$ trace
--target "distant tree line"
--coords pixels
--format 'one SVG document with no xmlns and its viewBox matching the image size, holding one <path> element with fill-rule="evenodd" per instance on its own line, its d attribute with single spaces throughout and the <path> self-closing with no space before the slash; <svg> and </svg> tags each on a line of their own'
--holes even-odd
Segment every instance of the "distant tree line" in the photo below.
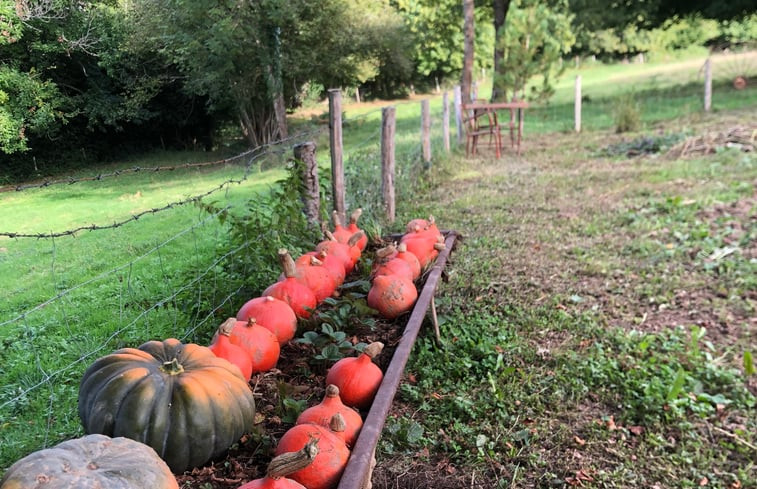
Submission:
<svg viewBox="0 0 757 489">
<path fill-rule="evenodd" d="M 458 80 L 463 64 L 462 0 L 0 0 L 0 180 L 26 176 L 37 170 L 91 161 L 125 151 L 159 148 L 215 149 L 228 133 L 250 147 L 287 135 L 286 113 L 324 95 L 326 88 L 358 89 L 362 98 L 394 97 Z M 602 0 L 495 0 L 475 3 L 475 68 L 495 70 L 495 97 L 511 97 L 532 73 L 550 74 L 555 62 L 564 56 L 593 54 L 603 58 L 717 42 L 735 42 L 757 38 L 757 17 L 750 1 L 712 2 L 693 0 L 621 0 L 608 3 Z M 530 72 L 515 69 L 528 64 Z"/>
</svg>

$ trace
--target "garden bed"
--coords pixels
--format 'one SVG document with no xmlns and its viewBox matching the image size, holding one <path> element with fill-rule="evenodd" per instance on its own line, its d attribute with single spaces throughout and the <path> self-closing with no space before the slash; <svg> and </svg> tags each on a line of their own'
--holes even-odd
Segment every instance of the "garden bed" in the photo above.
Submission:
<svg viewBox="0 0 757 489">
<path fill-rule="evenodd" d="M 182 488 L 223 489 L 235 488 L 246 482 L 263 476 L 277 442 L 294 423 L 297 415 L 305 407 L 321 401 L 325 391 L 325 374 L 332 361 L 313 365 L 311 361 L 319 352 L 315 345 L 294 341 L 283 345 L 277 369 L 254 375 L 251 381 L 256 400 L 257 412 L 255 430 L 243 436 L 241 440 L 230 449 L 225 457 L 177 477 Z M 364 424 L 340 483 L 338 489 L 358 489 L 370 477 L 373 455 L 413 345 L 432 302 L 435 291 L 448 257 L 459 237 L 455 231 L 446 231 L 444 248 L 418 285 L 421 292 L 411 313 L 393 321 L 379 320 L 373 325 L 361 323 L 351 330 L 349 340 L 352 344 L 380 341 L 385 344 L 384 350 L 375 360 L 384 373 L 384 379 L 369 411 L 363 412 Z"/>
</svg>

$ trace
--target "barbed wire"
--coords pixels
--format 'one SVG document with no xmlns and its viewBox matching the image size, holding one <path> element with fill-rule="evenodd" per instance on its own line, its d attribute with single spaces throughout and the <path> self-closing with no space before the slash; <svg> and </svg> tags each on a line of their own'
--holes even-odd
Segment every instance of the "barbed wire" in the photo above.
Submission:
<svg viewBox="0 0 757 489">
<path fill-rule="evenodd" d="M 202 279 L 218 266 L 223 261 L 246 248 L 256 240 L 251 239 L 246 241 L 237 247 L 222 255 L 215 260 L 200 274 L 183 286 L 177 289 L 170 295 L 158 301 L 137 315 L 131 322 L 115 330 L 106 338 L 102 342 L 98 347 L 93 349 L 67 365 L 51 373 L 47 373 L 38 365 L 39 371 L 44 375 L 43 379 L 27 388 L 17 393 L 15 398 L 0 404 L 0 410 L 13 403 L 16 399 L 25 397 L 26 395 L 52 380 L 63 373 L 73 369 L 74 367 L 97 354 L 106 348 L 112 340 L 136 324 L 142 318 L 152 311 L 162 307 L 175 299 L 178 295 L 191 287 Z"/>
<path fill-rule="evenodd" d="M 0 187 L 0 193 L 14 191 L 18 192 L 31 189 L 39 189 L 64 184 L 69 185 L 84 182 L 102 181 L 109 178 L 122 176 L 137 173 L 153 173 L 161 171 L 173 171 L 190 168 L 197 168 L 211 166 L 220 166 L 244 158 L 257 152 L 292 140 L 299 139 L 324 131 L 324 128 L 318 128 L 307 131 L 299 132 L 288 137 L 262 144 L 230 157 L 210 161 L 172 165 L 145 167 L 137 166 L 115 170 L 110 172 L 80 177 L 69 176 L 53 180 L 46 180 L 40 183 Z"/>
<path fill-rule="evenodd" d="M 269 150 L 253 155 L 246 165 L 244 174 L 238 179 L 228 179 L 215 187 L 201 194 L 189 197 L 185 199 L 169 203 L 161 207 L 149 209 L 135 214 L 128 218 L 106 225 L 98 225 L 94 224 L 58 232 L 42 233 L 0 232 L 0 237 L 46 239 L 67 236 L 72 236 L 82 231 L 89 231 L 115 229 L 131 222 L 136 221 L 145 215 L 158 213 L 201 200 L 206 197 L 233 184 L 240 184 L 248 180 L 252 172 L 252 163 L 265 156 L 284 153 L 292 150 L 298 143 L 275 150 Z M 278 141 L 259 146 L 257 149 L 281 144 L 281 142 L 297 139 L 323 131 L 320 129 L 316 131 L 311 131 Z"/>
</svg>

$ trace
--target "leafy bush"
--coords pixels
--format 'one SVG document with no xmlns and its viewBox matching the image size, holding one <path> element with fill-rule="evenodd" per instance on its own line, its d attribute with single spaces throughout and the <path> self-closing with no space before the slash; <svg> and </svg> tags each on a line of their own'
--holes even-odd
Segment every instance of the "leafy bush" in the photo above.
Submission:
<svg viewBox="0 0 757 489">
<path fill-rule="evenodd" d="M 617 100 L 613 111 L 615 127 L 616 132 L 620 133 L 624 132 L 635 131 L 639 129 L 641 125 L 641 114 L 640 105 L 636 98 L 636 95 L 631 91 L 620 96 Z"/>
</svg>

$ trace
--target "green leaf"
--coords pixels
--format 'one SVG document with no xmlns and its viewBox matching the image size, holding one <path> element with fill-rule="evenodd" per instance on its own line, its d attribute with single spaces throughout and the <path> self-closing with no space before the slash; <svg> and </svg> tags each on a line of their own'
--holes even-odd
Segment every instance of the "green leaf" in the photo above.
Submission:
<svg viewBox="0 0 757 489">
<path fill-rule="evenodd" d="M 684 386 L 686 378 L 686 372 L 681 368 L 679 368 L 674 381 L 669 391 L 666 399 L 669 402 L 677 398 Z"/>
<path fill-rule="evenodd" d="M 745 375 L 748 377 L 755 374 L 755 368 L 751 351 L 745 351 L 743 355 L 743 362 Z"/>
</svg>

